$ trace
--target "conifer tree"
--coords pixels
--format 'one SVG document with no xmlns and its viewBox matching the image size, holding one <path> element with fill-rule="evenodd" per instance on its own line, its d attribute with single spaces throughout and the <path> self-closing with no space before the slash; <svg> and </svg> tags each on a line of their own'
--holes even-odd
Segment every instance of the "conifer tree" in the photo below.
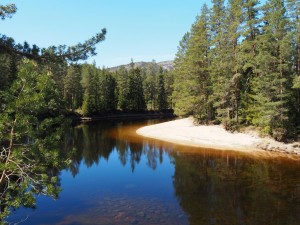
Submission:
<svg viewBox="0 0 300 225">
<path fill-rule="evenodd" d="M 227 58 L 226 58 L 228 70 L 227 78 L 224 85 L 227 89 L 226 92 L 228 96 L 228 106 L 231 112 L 228 119 L 229 119 L 228 129 L 231 129 L 232 124 L 235 124 L 235 126 L 239 126 L 240 102 L 240 89 L 242 89 L 241 78 L 242 80 L 242 75 L 241 52 L 239 40 L 241 36 L 241 25 L 243 22 L 243 13 L 241 5 L 243 4 L 243 0 L 229 0 L 227 8 L 226 23 L 226 32 L 225 36 L 227 40 L 225 44 L 227 50 L 226 53 Z M 235 129 L 239 127 L 235 127 Z"/>
<path fill-rule="evenodd" d="M 129 83 L 128 72 L 124 66 L 121 66 L 120 69 L 115 72 L 115 75 L 117 83 L 117 87 L 118 103 L 118 108 L 125 111 L 127 110 L 128 102 L 127 95 L 128 97 L 129 89 Z"/>
<path fill-rule="evenodd" d="M 188 115 L 192 114 L 193 102 L 190 100 L 189 87 L 186 83 L 186 64 L 185 66 L 186 58 L 186 53 L 188 49 L 189 44 L 190 34 L 188 31 L 183 37 L 179 44 L 178 50 L 174 61 L 174 83 L 173 87 L 174 89 L 172 96 L 173 101 L 174 105 L 174 110 L 175 114 L 179 116 Z"/>
<path fill-rule="evenodd" d="M 129 71 L 129 91 L 126 97 L 127 99 L 128 104 L 125 108 L 131 111 L 142 111 L 146 110 L 146 106 L 145 101 L 143 87 L 143 83 L 140 70 L 139 68 L 134 68 L 133 62 Z"/>
<path fill-rule="evenodd" d="M 144 86 L 144 93 L 146 104 L 150 110 L 153 110 L 157 108 L 157 84 L 157 74 L 159 74 L 159 69 L 155 61 L 152 61 L 146 68 L 144 72 L 145 76 L 144 82 L 143 88 Z"/>
<path fill-rule="evenodd" d="M 100 82 L 99 86 L 100 90 L 100 100 L 99 98 L 100 104 L 100 112 L 112 112 L 116 110 L 117 108 L 116 84 L 116 80 L 115 79 L 108 70 L 104 69 L 103 69 L 99 71 L 100 75 Z"/>
<path fill-rule="evenodd" d="M 186 62 L 185 62 L 187 70 L 185 83 L 189 89 L 190 97 L 193 103 L 192 114 L 202 123 L 207 123 L 211 120 L 213 115 L 211 103 L 209 101 L 209 97 L 211 93 L 211 82 L 208 69 L 209 69 L 209 62 L 208 57 L 210 50 L 209 11 L 206 5 L 204 5 L 201 10 L 201 14 L 193 25 L 191 31 L 191 35 L 189 41 L 189 47 L 186 52 Z"/>
<path fill-rule="evenodd" d="M 167 109 L 167 97 L 165 87 L 164 72 L 162 68 L 160 68 L 158 78 L 158 83 L 157 88 L 158 86 L 157 95 L 157 104 L 158 110 L 163 111 Z"/>
<path fill-rule="evenodd" d="M 288 16 L 290 24 L 290 33 L 292 37 L 293 51 L 293 56 L 291 61 L 291 65 L 293 76 L 293 90 L 294 101 L 292 105 L 292 110 L 290 114 L 292 119 L 295 124 L 295 128 L 296 126 L 299 132 L 300 128 L 300 2 L 297 0 L 287 0 L 286 3 L 287 1 Z"/>
<path fill-rule="evenodd" d="M 98 109 L 98 100 L 97 85 L 98 85 L 96 72 L 94 67 L 89 65 L 84 65 L 82 71 L 82 85 L 84 89 L 83 103 L 82 107 L 82 111 L 83 115 L 89 115 L 96 114 Z"/>
<path fill-rule="evenodd" d="M 256 64 L 255 60 L 258 52 L 258 46 L 257 38 L 260 34 L 259 27 L 259 17 L 258 19 L 259 5 L 258 7 L 259 2 L 256 0 L 246 0 L 242 6 L 244 19 L 243 17 L 242 32 L 242 37 L 243 41 L 240 45 L 240 50 L 241 52 L 239 60 L 240 64 L 242 67 L 242 76 L 240 80 L 242 84 L 240 91 L 240 95 L 241 99 L 240 104 L 241 111 L 240 109 L 242 120 L 247 124 L 251 124 L 254 115 L 253 108 L 254 102 L 251 96 L 253 93 L 251 85 L 253 77 L 255 76 Z"/>
<path fill-rule="evenodd" d="M 228 42 L 227 24 L 226 21 L 224 1 L 222 0 L 214 0 L 212 9 L 210 22 L 211 24 L 211 51 L 209 57 L 211 62 L 210 64 L 209 71 L 212 84 L 213 82 L 212 90 L 212 94 L 210 98 L 216 111 L 216 118 L 218 122 L 228 123 L 232 116 L 233 110 L 230 104 L 231 97 L 231 93 L 227 91 L 232 87 L 231 80 L 231 68 L 228 64 L 228 59 L 229 55 L 227 54 L 229 49 Z"/>
<path fill-rule="evenodd" d="M 291 77 L 290 70 L 288 63 L 290 58 L 291 50 L 289 35 L 287 35 L 288 21 L 286 17 L 286 10 L 283 1 L 279 0 L 268 0 L 263 8 L 263 18 L 264 25 L 262 28 L 262 34 L 258 37 L 259 45 L 258 54 L 256 58 L 257 69 L 255 71 L 257 75 L 254 77 L 252 86 L 254 93 L 253 98 L 255 101 L 255 115 L 252 122 L 262 128 L 264 132 L 272 134 L 277 139 L 282 140 L 287 132 L 286 128 L 289 119 L 288 116 L 288 102 L 290 98 L 289 86 Z"/>
<path fill-rule="evenodd" d="M 79 66 L 74 65 L 70 65 L 68 68 L 66 77 L 64 79 L 64 98 L 66 102 L 67 107 L 73 111 L 78 108 L 81 107 L 82 103 L 82 87 L 80 82 L 81 80 L 81 75 Z"/>
</svg>

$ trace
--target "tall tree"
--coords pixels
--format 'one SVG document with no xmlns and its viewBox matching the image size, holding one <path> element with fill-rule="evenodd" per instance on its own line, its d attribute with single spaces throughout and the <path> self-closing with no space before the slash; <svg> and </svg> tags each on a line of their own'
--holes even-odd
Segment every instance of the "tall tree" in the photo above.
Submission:
<svg viewBox="0 0 300 225">
<path fill-rule="evenodd" d="M 189 42 L 191 34 L 188 31 L 183 37 L 179 44 L 176 56 L 174 62 L 174 86 L 173 84 L 174 90 L 172 95 L 174 106 L 174 110 L 175 114 L 181 116 L 186 115 L 190 115 L 192 112 L 193 102 L 190 101 L 189 96 L 190 96 L 189 91 L 189 87 L 186 83 L 186 76 L 187 70 L 185 62 L 186 62 L 186 53 L 189 47 Z"/>
<path fill-rule="evenodd" d="M 291 113 L 292 118 L 293 116 L 293 120 L 295 123 L 295 127 L 298 127 L 298 131 L 300 128 L 300 2 L 296 0 L 287 0 L 288 17 L 290 22 L 291 28 L 291 32 L 293 48 L 293 55 L 291 68 L 293 69 L 293 77 L 294 75 L 293 84 L 293 93 L 295 100 L 293 105 L 293 109 Z"/>
<path fill-rule="evenodd" d="M 227 41 L 226 45 L 227 53 L 227 66 L 230 68 L 225 85 L 227 88 L 226 92 L 228 93 L 228 104 L 231 111 L 230 122 L 235 124 L 237 126 L 239 125 L 240 103 L 240 89 L 242 89 L 242 85 L 241 80 L 242 73 L 241 52 L 239 41 L 241 37 L 242 32 L 241 31 L 241 26 L 243 22 L 243 13 L 241 5 L 243 5 L 243 0 L 230 0 L 227 7 L 226 24 L 226 32 L 227 30 L 226 37 Z M 231 124 L 228 125 L 232 126 Z"/>
<path fill-rule="evenodd" d="M 288 115 L 288 103 L 290 96 L 290 78 L 291 80 L 290 68 L 288 64 L 291 52 L 290 38 L 287 34 L 288 30 L 288 21 L 286 17 L 286 10 L 283 1 L 279 0 L 268 0 L 263 8 L 263 18 L 264 25 L 262 28 L 262 34 L 258 37 L 259 45 L 258 54 L 256 58 L 257 69 L 256 70 L 257 75 L 253 80 L 253 89 L 254 93 L 253 98 L 255 101 L 255 109 L 256 115 L 253 119 L 253 123 L 263 128 L 264 132 L 269 133 L 278 139 L 282 140 L 287 131 Z"/>
<path fill-rule="evenodd" d="M 212 94 L 210 98 L 213 103 L 214 108 L 216 112 L 216 117 L 217 121 L 226 124 L 229 122 L 232 117 L 233 110 L 231 104 L 231 96 L 232 98 L 230 91 L 232 86 L 231 79 L 231 68 L 228 64 L 228 56 L 227 52 L 229 48 L 228 43 L 228 36 L 226 20 L 225 12 L 224 0 L 214 0 L 212 9 L 211 14 L 210 24 L 211 28 L 211 49 L 209 57 L 211 62 L 210 64 L 209 71 L 212 84 L 213 82 L 212 90 Z"/>
<path fill-rule="evenodd" d="M 92 115 L 97 113 L 99 109 L 99 90 L 97 87 L 99 84 L 97 77 L 97 73 L 96 69 L 94 65 L 92 65 L 84 64 L 82 70 L 82 83 L 84 90 L 84 92 L 82 110 L 83 115 Z"/>
<path fill-rule="evenodd" d="M 100 91 L 100 100 L 99 98 L 100 104 L 100 111 L 103 112 L 112 112 L 116 110 L 117 108 L 116 84 L 116 81 L 114 77 L 112 76 L 110 72 L 105 69 L 103 69 L 99 71 L 100 75 L 99 80 L 100 78 L 100 87 L 99 85 Z"/>
<path fill-rule="evenodd" d="M 117 83 L 117 87 L 118 103 L 118 108 L 122 110 L 127 110 L 128 102 L 127 96 L 129 92 L 129 80 L 128 76 L 129 76 L 128 72 L 124 66 L 121 66 L 119 70 L 116 71 L 114 75 L 115 75 Z"/>
<path fill-rule="evenodd" d="M 167 97 L 165 87 L 164 72 L 162 68 L 161 67 L 159 71 L 158 82 L 158 88 L 157 92 L 158 92 L 157 102 L 158 110 L 163 111 L 167 109 L 168 108 L 167 103 Z"/>
<path fill-rule="evenodd" d="M 146 104 L 150 110 L 153 110 L 157 108 L 157 79 L 159 72 L 159 68 L 155 61 L 153 61 L 145 68 L 144 72 L 145 76 L 143 84 L 144 89 L 144 93 Z"/>
<path fill-rule="evenodd" d="M 240 90 L 240 95 L 241 99 L 240 103 L 241 113 L 242 120 L 247 124 L 251 124 L 254 114 L 253 110 L 253 106 L 255 102 L 251 97 L 253 91 L 251 86 L 253 77 L 255 76 L 256 66 L 256 58 L 258 51 L 258 43 L 257 38 L 260 34 L 259 27 L 259 20 L 258 16 L 259 10 L 259 4 L 258 0 L 247 0 L 242 4 L 244 19 L 243 17 L 242 30 L 242 42 L 240 45 L 240 49 L 241 53 L 240 56 L 239 61 L 242 67 L 242 76 L 240 80 L 243 84 Z"/>
<path fill-rule="evenodd" d="M 80 67 L 75 65 L 70 65 L 68 68 L 66 77 L 64 79 L 64 98 L 66 102 L 68 108 L 72 110 L 73 111 L 78 108 L 81 107 L 82 103 L 82 89 L 81 82 L 80 84 L 81 78 Z"/>
<path fill-rule="evenodd" d="M 129 91 L 127 95 L 128 103 L 127 107 L 125 108 L 131 111 L 142 111 L 146 110 L 146 106 L 145 101 L 143 87 L 143 83 L 141 75 L 140 70 L 139 68 L 134 68 L 133 62 L 129 71 Z"/>
</svg>

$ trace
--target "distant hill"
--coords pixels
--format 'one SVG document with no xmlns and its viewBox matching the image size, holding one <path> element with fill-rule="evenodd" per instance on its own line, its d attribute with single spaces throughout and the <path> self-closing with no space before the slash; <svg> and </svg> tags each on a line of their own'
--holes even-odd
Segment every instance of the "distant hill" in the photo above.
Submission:
<svg viewBox="0 0 300 225">
<path fill-rule="evenodd" d="M 162 61 L 164 62 L 160 62 L 154 63 L 158 66 L 161 66 L 163 69 L 168 70 L 172 70 L 173 68 L 173 61 Z M 146 67 L 152 64 L 154 62 L 134 62 L 134 67 Z M 131 68 L 130 67 L 130 62 L 129 64 L 123 65 L 118 66 L 109 68 L 107 69 L 113 72 L 117 70 L 122 66 L 123 66 L 127 69 Z"/>
</svg>

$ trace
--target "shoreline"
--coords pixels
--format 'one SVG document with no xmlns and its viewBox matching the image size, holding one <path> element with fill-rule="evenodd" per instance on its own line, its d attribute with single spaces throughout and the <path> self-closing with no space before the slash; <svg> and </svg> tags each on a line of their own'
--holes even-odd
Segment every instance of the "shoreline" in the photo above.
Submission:
<svg viewBox="0 0 300 225">
<path fill-rule="evenodd" d="M 67 115 L 66 117 L 71 119 L 72 121 L 85 122 L 101 121 L 106 120 L 132 120 L 147 119 L 151 119 L 170 118 L 175 118 L 174 114 L 173 113 L 155 112 L 145 112 L 141 113 L 116 113 L 100 115 L 90 116 L 84 116 L 75 114 L 73 115 Z"/>
<path fill-rule="evenodd" d="M 269 138 L 262 138 L 254 133 L 231 133 L 227 131 L 220 125 L 193 125 L 193 118 L 186 118 L 143 127 L 136 131 L 137 134 L 146 137 L 177 144 L 196 147 L 209 148 L 219 150 L 229 150 L 245 152 L 266 151 L 276 152 L 289 154 L 300 155 L 300 148 L 299 143 L 289 144 L 282 143 Z"/>
</svg>

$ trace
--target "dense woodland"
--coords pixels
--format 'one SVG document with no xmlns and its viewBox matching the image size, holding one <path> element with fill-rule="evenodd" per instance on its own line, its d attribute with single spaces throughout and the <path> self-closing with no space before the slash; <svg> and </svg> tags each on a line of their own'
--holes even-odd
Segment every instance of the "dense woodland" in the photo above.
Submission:
<svg viewBox="0 0 300 225">
<path fill-rule="evenodd" d="M 97 116 L 112 113 L 132 113 L 152 111 L 152 110 L 164 112 L 172 108 L 172 93 L 173 77 L 171 73 L 157 65 L 154 61 L 141 68 L 135 67 L 133 61 L 129 70 L 123 66 L 113 72 L 105 68 L 100 69 L 95 64 L 81 64 L 69 62 L 66 59 L 57 61 L 50 61 L 44 62 L 24 60 L 24 57 L 14 54 L 0 53 L 0 64 L 1 70 L 0 79 L 2 80 L 0 88 L 2 95 L 8 94 L 10 89 L 15 89 L 14 85 L 21 79 L 21 71 L 26 70 L 24 76 L 32 77 L 32 84 L 33 88 L 36 84 L 41 86 L 36 91 L 39 97 L 41 97 L 40 91 L 46 91 L 42 89 L 49 86 L 49 90 L 45 93 L 44 97 L 47 103 L 41 107 L 42 112 L 35 111 L 33 106 L 32 110 L 44 117 L 54 115 L 70 115 L 74 114 L 86 116 Z M 35 98 L 27 99 L 33 103 L 38 104 Z M 2 104 L 6 103 L 3 97 Z"/>
<path fill-rule="evenodd" d="M 90 64 L 70 65 L 66 68 L 66 72 L 63 80 L 62 89 L 63 97 L 68 111 L 75 111 L 83 115 L 99 115 L 118 112 L 131 113 L 151 111 L 154 110 L 164 112 L 172 107 L 171 99 L 173 79 L 172 74 L 168 71 L 163 69 L 153 62 L 142 68 L 135 67 L 133 61 L 128 69 L 123 66 L 113 72 L 104 68 L 100 69 L 95 66 Z"/>
<path fill-rule="evenodd" d="M 234 130 L 251 125 L 259 128 L 262 133 L 269 134 L 279 140 L 284 140 L 288 137 L 299 133 L 300 127 L 300 2 L 296 0 L 268 0 L 262 5 L 256 0 L 230 0 L 225 4 L 224 0 L 213 0 L 213 6 L 209 9 L 205 4 L 202 8 L 201 13 L 196 19 L 189 32 L 185 34 L 180 43 L 175 61 L 174 84 L 173 101 L 175 105 L 175 115 L 194 115 L 200 123 L 223 123 L 226 129 Z"/>
</svg>

